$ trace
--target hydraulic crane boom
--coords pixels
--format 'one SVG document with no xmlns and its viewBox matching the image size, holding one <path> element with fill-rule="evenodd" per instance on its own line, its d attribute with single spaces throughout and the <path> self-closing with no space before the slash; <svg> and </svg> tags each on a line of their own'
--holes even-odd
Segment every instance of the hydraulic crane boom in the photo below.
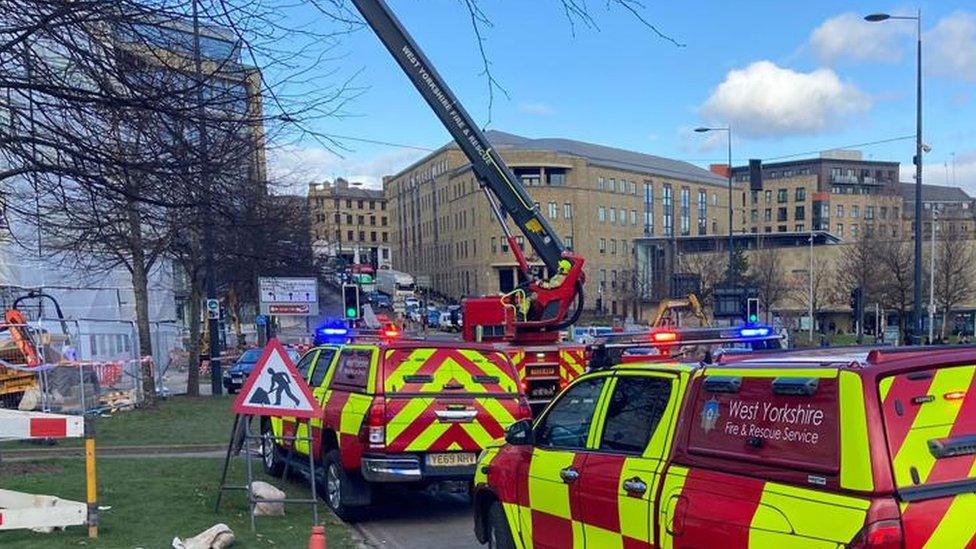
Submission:
<svg viewBox="0 0 976 549">
<path fill-rule="evenodd" d="M 510 216 L 549 271 L 550 283 L 533 281 L 525 294 L 533 296 L 532 305 L 517 324 L 522 327 L 541 330 L 564 327 L 566 314 L 573 301 L 577 301 L 575 318 L 582 309 L 583 258 L 569 252 L 535 205 L 532 198 L 492 146 L 433 66 L 383 0 L 352 0 L 355 6 L 466 155 L 507 238 L 522 272 L 529 278 L 529 266 L 514 238 L 510 233 L 499 208 Z M 551 283 L 558 272 L 561 278 L 558 284 Z M 567 261 L 571 267 L 565 270 Z"/>
</svg>

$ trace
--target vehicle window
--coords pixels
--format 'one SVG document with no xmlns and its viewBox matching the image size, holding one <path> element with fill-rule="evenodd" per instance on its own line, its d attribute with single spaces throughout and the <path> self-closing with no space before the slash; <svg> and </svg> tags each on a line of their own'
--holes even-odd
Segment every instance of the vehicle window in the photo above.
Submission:
<svg viewBox="0 0 976 549">
<path fill-rule="evenodd" d="M 536 426 L 536 443 L 540 446 L 567 448 L 585 448 L 597 401 L 606 378 L 601 377 L 580 382 L 562 394 Z"/>
<path fill-rule="evenodd" d="M 311 366 L 316 353 L 315 351 L 310 351 L 303 356 L 296 366 L 298 372 L 303 379 L 308 380 L 308 373 Z"/>
<path fill-rule="evenodd" d="M 652 434 L 656 429 L 667 406 L 670 398 L 672 382 L 669 378 L 646 377 L 619 377 L 608 404 L 599 449 L 604 450 L 642 454 Z"/>
<path fill-rule="evenodd" d="M 244 352 L 238 360 L 238 362 L 245 363 L 254 363 L 258 361 L 261 356 L 263 351 L 260 349 L 251 349 Z"/>
<path fill-rule="evenodd" d="M 315 364 L 309 383 L 311 388 L 316 388 L 320 386 L 325 378 L 336 352 L 336 349 L 327 348 L 321 350 Z"/>
<path fill-rule="evenodd" d="M 373 353 L 372 349 L 342 349 L 330 387 L 359 392 L 364 392 L 367 388 Z"/>
</svg>

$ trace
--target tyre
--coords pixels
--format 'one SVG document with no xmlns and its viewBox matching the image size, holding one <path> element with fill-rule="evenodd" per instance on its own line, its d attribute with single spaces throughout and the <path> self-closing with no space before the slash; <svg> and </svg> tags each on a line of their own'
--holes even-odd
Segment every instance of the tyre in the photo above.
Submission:
<svg viewBox="0 0 976 549">
<path fill-rule="evenodd" d="M 264 420 L 261 424 L 261 451 L 263 468 L 266 474 L 275 478 L 281 478 L 285 468 L 285 462 L 282 456 L 282 452 L 274 440 L 271 424 L 269 420 Z"/>
<path fill-rule="evenodd" d="M 492 503 L 487 512 L 487 529 L 488 547 L 491 549 L 515 549 L 515 545 L 510 528 L 503 509 L 501 503 L 497 501 Z"/>
<path fill-rule="evenodd" d="M 342 465 L 340 453 L 336 448 L 327 453 L 324 462 L 324 497 L 329 508 L 342 520 L 346 522 L 354 522 L 360 519 L 365 511 L 365 507 L 351 505 L 351 501 L 362 501 L 362 494 L 354 493 L 364 488 L 358 485 L 365 484 L 352 478 Z"/>
</svg>

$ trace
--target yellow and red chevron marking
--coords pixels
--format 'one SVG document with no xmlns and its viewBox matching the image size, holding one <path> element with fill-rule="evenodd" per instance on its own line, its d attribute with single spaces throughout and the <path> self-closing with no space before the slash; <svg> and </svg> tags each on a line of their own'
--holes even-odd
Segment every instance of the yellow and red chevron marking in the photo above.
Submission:
<svg viewBox="0 0 976 549">
<path fill-rule="evenodd" d="M 459 450 L 476 451 L 484 448 L 494 441 L 504 436 L 505 429 L 513 422 L 518 408 L 518 400 L 510 397 L 453 398 L 449 396 L 438 398 L 412 397 L 394 397 L 386 399 L 387 427 L 387 451 L 450 451 Z M 439 419 L 437 412 L 448 412 L 457 409 L 474 412 L 474 418 L 469 421 L 459 422 Z"/>
<path fill-rule="evenodd" d="M 517 393 L 517 386 L 515 373 L 504 353 L 498 352 L 463 349 L 425 348 L 421 349 L 392 349 L 386 351 L 384 388 L 387 393 L 440 393 L 449 385 L 459 385 L 470 393 Z"/>
<path fill-rule="evenodd" d="M 575 349 L 563 349 L 559 351 L 560 365 L 560 377 L 563 382 L 567 384 L 574 380 L 585 372 L 585 351 L 582 347 Z"/>
<path fill-rule="evenodd" d="M 896 484 L 901 488 L 976 478 L 976 455 L 965 455 L 936 459 L 928 449 L 928 440 L 976 434 L 976 366 L 961 366 L 933 370 L 926 373 L 916 373 L 885 378 L 879 383 L 889 447 Z M 902 514 L 907 548 L 924 547 L 942 547 L 949 548 L 976 547 L 976 494 L 965 493 L 957 495 L 902 504 Z"/>
</svg>

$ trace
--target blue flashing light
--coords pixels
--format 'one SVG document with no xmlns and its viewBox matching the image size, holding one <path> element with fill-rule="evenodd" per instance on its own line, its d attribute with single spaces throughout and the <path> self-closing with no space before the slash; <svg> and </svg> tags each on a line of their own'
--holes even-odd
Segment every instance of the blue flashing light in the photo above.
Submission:
<svg viewBox="0 0 976 549">
<path fill-rule="evenodd" d="M 766 337 L 771 333 L 771 329 L 767 327 L 747 327 L 739 330 L 740 337 Z"/>
<path fill-rule="evenodd" d="M 325 327 L 321 327 L 318 331 L 321 335 L 328 336 L 344 336 L 348 334 L 348 328 Z"/>
</svg>

